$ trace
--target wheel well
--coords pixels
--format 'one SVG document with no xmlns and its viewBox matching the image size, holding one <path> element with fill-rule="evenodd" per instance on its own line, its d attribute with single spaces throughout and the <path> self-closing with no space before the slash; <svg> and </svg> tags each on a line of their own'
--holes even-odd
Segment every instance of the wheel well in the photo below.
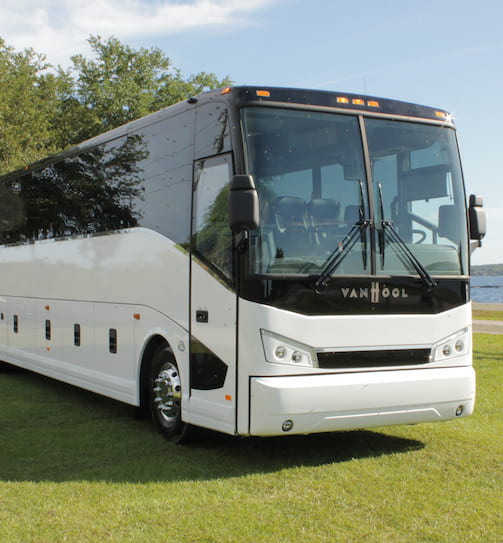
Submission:
<svg viewBox="0 0 503 543">
<path fill-rule="evenodd" d="M 140 393 L 140 409 L 145 412 L 148 411 L 148 379 L 150 366 L 154 354 L 158 348 L 164 345 L 170 347 L 170 346 L 164 337 L 157 335 L 149 339 L 149 341 L 144 350 L 141 363 L 139 391 Z"/>
</svg>

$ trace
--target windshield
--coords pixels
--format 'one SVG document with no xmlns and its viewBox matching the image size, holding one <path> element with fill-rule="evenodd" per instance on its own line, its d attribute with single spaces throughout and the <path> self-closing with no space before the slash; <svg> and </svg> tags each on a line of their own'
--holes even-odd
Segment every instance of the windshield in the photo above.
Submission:
<svg viewBox="0 0 503 543">
<path fill-rule="evenodd" d="M 376 217 L 375 225 L 378 232 L 378 251 L 377 272 L 392 275 L 414 274 L 413 264 L 400 256 L 399 244 L 404 243 L 429 274 L 444 275 L 463 274 L 467 268 L 467 233 L 463 184 L 454 130 L 448 127 L 389 120 L 365 119 L 374 190 Z M 386 235 L 386 224 L 399 236 Z"/>
<path fill-rule="evenodd" d="M 248 170 L 254 177 L 260 204 L 260 228 L 251 235 L 250 265 L 252 273 L 259 275 L 302 275 L 326 277 L 336 275 L 418 275 L 418 265 L 431 275 L 457 275 L 466 271 L 466 225 L 463 188 L 454 130 L 434 125 L 368 118 L 364 120 L 372 179 L 367 179 L 361 126 L 359 116 L 301 110 L 264 107 L 251 107 L 243 110 L 243 128 Z"/>
</svg>

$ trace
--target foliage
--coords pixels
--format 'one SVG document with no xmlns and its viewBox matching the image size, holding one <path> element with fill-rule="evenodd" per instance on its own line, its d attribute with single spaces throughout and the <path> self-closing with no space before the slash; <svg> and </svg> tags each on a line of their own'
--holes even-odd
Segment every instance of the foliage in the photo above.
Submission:
<svg viewBox="0 0 503 543">
<path fill-rule="evenodd" d="M 503 398 L 499 387 L 503 376 L 503 336 L 476 334 L 474 349 L 478 382 L 476 414 L 463 420 L 361 431 L 308 436 L 240 440 L 215 434 L 202 443 L 186 447 L 173 445 L 161 439 L 147 422 L 134 420 L 127 406 L 29 373 L 0 374 L 0 456 L 0 540 L 15 543 L 79 541 L 84 542 L 149 542 L 153 541 L 220 542 L 365 542 L 500 543 L 502 531 L 502 471 L 503 445 L 501 441 Z"/>
<path fill-rule="evenodd" d="M 489 264 L 486 265 L 471 266 L 471 272 L 473 276 L 498 276 L 503 275 L 503 264 Z"/>
<path fill-rule="evenodd" d="M 54 111 L 58 108 L 59 95 L 62 88 L 62 82 L 55 76 L 46 72 L 48 66 L 44 61 L 44 57 L 29 49 L 17 53 L 0 38 L 0 173 L 22 166 L 57 150 L 56 136 L 53 130 Z"/>
<path fill-rule="evenodd" d="M 61 67 L 52 69 L 43 56 L 30 49 L 17 53 L 0 39 L 0 174 L 28 164 L 84 140 L 209 89 L 230 84 L 229 78 L 219 80 L 215 74 L 203 72 L 184 78 L 179 69 L 173 67 L 170 59 L 158 48 L 136 50 L 112 37 L 105 41 L 100 36 L 91 36 L 88 40 L 94 56 L 89 59 L 81 55 L 72 56 L 73 67 L 64 71 Z"/>
</svg>

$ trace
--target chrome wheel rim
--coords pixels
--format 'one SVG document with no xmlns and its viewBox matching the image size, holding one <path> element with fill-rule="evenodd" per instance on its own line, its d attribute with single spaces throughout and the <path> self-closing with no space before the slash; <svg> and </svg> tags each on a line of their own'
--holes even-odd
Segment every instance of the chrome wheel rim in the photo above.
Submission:
<svg viewBox="0 0 503 543">
<path fill-rule="evenodd" d="M 157 377 L 154 381 L 154 403 L 160 419 L 169 424 L 175 424 L 179 417 L 181 406 L 181 383 L 178 370 L 173 364 L 168 362 L 161 367 Z"/>
</svg>

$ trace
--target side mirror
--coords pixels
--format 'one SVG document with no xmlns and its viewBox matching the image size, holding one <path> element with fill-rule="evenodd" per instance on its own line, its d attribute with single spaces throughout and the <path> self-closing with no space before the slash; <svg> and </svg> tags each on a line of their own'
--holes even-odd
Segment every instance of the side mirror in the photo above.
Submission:
<svg viewBox="0 0 503 543">
<path fill-rule="evenodd" d="M 481 247 L 481 241 L 484 237 L 486 233 L 486 219 L 485 212 L 483 209 L 483 198 L 480 196 L 471 194 L 469 201 L 469 207 L 468 211 L 469 217 L 470 239 L 477 242 L 475 246 Z"/>
<path fill-rule="evenodd" d="M 480 196 L 471 194 L 469 201 L 469 215 L 470 235 L 470 239 L 479 241 L 482 240 L 486 233 L 486 221 L 485 212 L 483 209 L 483 198 Z"/>
<path fill-rule="evenodd" d="M 254 230 L 258 228 L 259 224 L 259 210 L 258 195 L 256 191 L 254 181 L 252 175 L 235 175 L 232 179 L 230 186 L 229 201 L 229 226 L 235 234 L 245 230 Z"/>
</svg>

